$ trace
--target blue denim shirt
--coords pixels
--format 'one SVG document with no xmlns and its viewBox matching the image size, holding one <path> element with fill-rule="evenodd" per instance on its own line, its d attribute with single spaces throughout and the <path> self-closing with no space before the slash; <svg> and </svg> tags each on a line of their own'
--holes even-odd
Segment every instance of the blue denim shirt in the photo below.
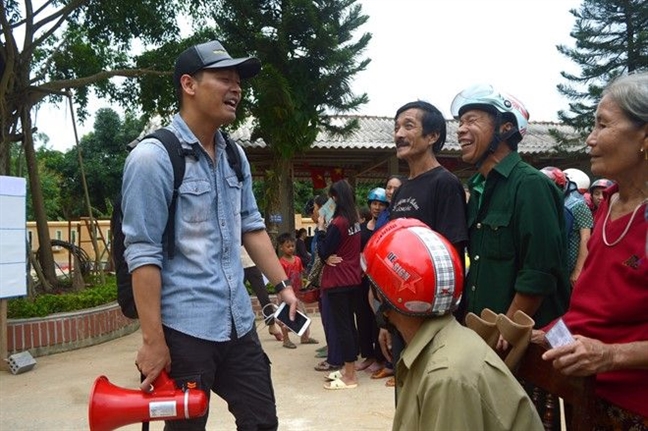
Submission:
<svg viewBox="0 0 648 431">
<path fill-rule="evenodd" d="M 179 191 L 175 220 L 176 238 L 174 259 L 168 259 L 164 251 L 162 238 L 167 221 L 173 188 L 173 173 L 170 159 L 162 144 L 154 139 L 143 139 L 129 155 L 125 163 L 122 190 L 123 229 L 126 247 L 125 258 L 131 272 L 140 266 L 153 264 L 161 268 L 162 285 L 161 296 L 161 312 L 163 325 L 194 337 L 219 342 L 230 340 L 233 322 L 237 336 L 243 336 L 253 328 L 254 318 L 249 296 L 244 286 L 240 252 L 241 234 L 266 228 L 254 198 L 249 164 L 240 147 L 244 180 L 241 184 L 226 158 L 224 138 L 218 133 L 215 165 L 181 117 L 176 114 L 169 128 L 175 133 L 185 148 L 194 149 L 199 158 L 187 157 L 185 177 Z"/>
</svg>

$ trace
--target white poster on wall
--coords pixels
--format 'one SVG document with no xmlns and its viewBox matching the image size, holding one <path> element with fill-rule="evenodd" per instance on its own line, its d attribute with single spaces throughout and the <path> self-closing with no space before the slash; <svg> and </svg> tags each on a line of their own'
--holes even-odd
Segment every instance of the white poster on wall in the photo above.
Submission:
<svg viewBox="0 0 648 431">
<path fill-rule="evenodd" d="M 26 262 L 27 258 L 26 249 L 26 182 L 24 178 L 0 176 L 0 299 L 27 295 L 26 272 Z"/>
</svg>

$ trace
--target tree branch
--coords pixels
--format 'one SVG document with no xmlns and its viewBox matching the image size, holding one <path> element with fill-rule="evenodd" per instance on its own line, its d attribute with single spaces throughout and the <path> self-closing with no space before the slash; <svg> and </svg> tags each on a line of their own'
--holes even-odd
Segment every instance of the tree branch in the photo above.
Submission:
<svg viewBox="0 0 648 431">
<path fill-rule="evenodd" d="M 63 8 L 49 16 L 38 22 L 34 25 L 34 29 L 37 30 L 54 20 L 58 20 L 50 29 L 44 32 L 39 37 L 28 44 L 25 43 L 24 51 L 29 51 L 31 54 L 32 48 L 40 45 L 55 32 L 59 29 L 61 25 L 65 22 L 71 13 L 78 8 L 88 2 L 88 0 L 73 0 Z"/>
<path fill-rule="evenodd" d="M 170 76 L 172 72 L 166 71 L 160 71 L 148 69 L 120 69 L 109 71 L 103 71 L 93 75 L 75 79 L 52 81 L 39 86 L 30 86 L 29 91 L 29 102 L 32 106 L 51 94 L 64 94 L 66 89 L 83 87 L 104 80 L 117 76 L 133 78 L 147 75 Z"/>
</svg>

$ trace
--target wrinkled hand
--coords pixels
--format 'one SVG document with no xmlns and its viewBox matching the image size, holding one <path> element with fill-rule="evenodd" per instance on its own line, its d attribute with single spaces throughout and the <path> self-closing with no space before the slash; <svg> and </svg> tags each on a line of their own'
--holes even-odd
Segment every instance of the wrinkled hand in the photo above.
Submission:
<svg viewBox="0 0 648 431">
<path fill-rule="evenodd" d="M 391 335 L 387 329 L 380 328 L 378 339 L 381 349 L 382 353 L 389 362 L 393 362 L 392 353 L 392 342 Z"/>
<path fill-rule="evenodd" d="M 582 376 L 587 376 L 611 370 L 613 363 L 613 357 L 612 346 L 593 339 L 578 335 L 574 335 L 575 341 L 567 345 L 549 350 L 543 354 L 542 358 L 547 361 L 552 361 L 554 368 L 567 375 Z"/>
<path fill-rule="evenodd" d="M 548 349 L 552 348 L 551 347 L 546 339 L 546 334 L 544 331 L 540 330 L 532 330 L 531 337 L 531 343 L 540 345 L 545 347 Z"/>
<path fill-rule="evenodd" d="M 335 266 L 343 261 L 343 258 L 342 258 L 335 254 L 332 254 L 326 259 L 325 263 L 329 266 L 335 267 Z"/>
<path fill-rule="evenodd" d="M 171 360 L 169 350 L 163 338 L 158 341 L 150 343 L 143 343 L 138 352 L 135 364 L 139 371 L 146 377 L 139 387 L 143 392 L 150 392 L 152 388 L 152 384 L 163 370 L 170 372 L 171 366 Z"/>
</svg>

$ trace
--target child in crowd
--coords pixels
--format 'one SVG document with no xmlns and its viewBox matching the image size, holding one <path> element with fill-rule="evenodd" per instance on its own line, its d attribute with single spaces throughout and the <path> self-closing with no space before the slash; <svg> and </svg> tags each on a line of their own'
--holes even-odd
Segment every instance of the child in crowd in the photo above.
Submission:
<svg viewBox="0 0 648 431">
<path fill-rule="evenodd" d="M 291 282 L 294 291 L 298 291 L 302 286 L 302 279 L 305 271 L 301 258 L 295 255 L 296 245 L 296 239 L 290 233 L 283 233 L 278 236 L 277 241 L 280 258 L 280 262 Z M 293 349 L 297 346 L 290 340 L 289 331 L 284 325 L 281 324 L 283 336 L 283 347 Z M 301 336 L 301 344 L 318 344 L 318 341 L 310 337 L 310 329 L 307 329 L 305 333 Z M 299 310 L 306 314 L 306 310 L 301 300 L 298 304 Z"/>
</svg>

